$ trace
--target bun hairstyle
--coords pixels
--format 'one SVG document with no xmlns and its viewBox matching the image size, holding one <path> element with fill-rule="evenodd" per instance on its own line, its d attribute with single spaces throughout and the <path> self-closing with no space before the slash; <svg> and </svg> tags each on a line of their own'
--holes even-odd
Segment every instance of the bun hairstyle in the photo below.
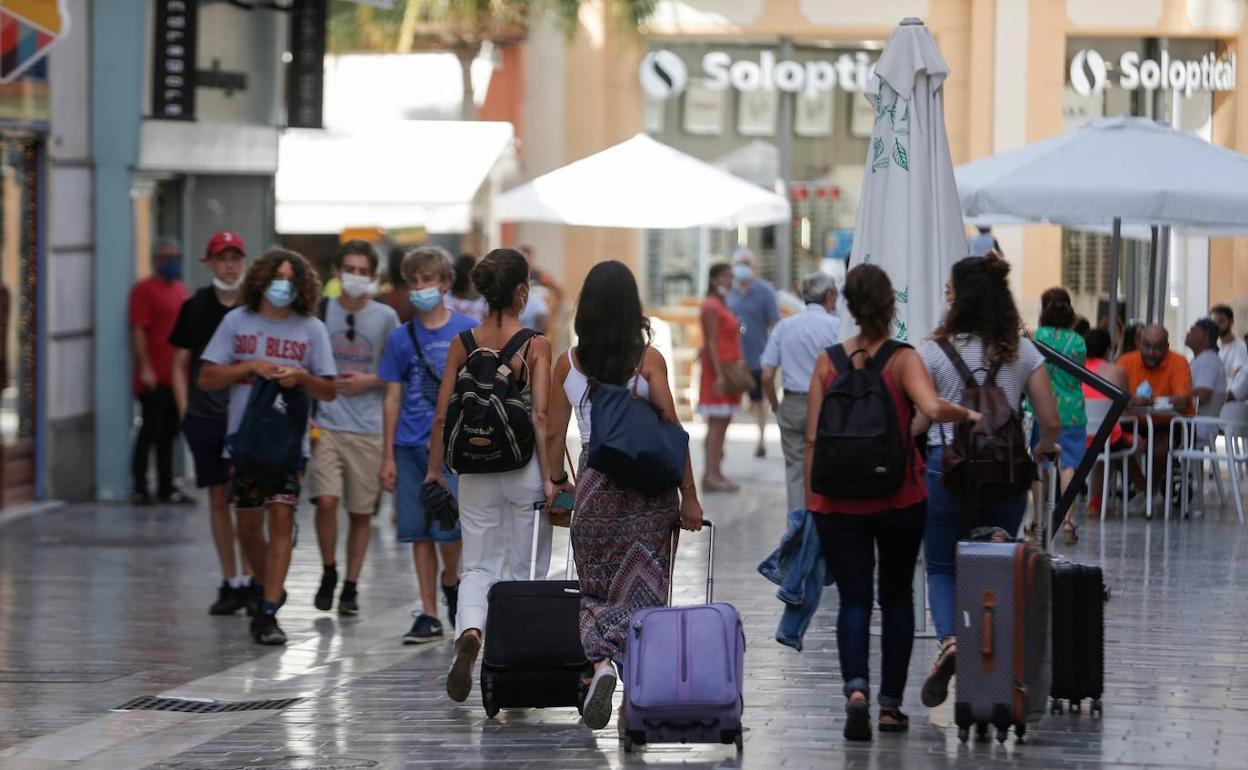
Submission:
<svg viewBox="0 0 1248 770">
<path fill-rule="evenodd" d="M 892 322 L 895 315 L 896 298 L 890 278 L 884 270 L 874 264 L 864 263 L 854 267 L 847 273 L 842 293 L 850 313 L 865 335 L 870 338 L 886 337 L 890 335 Z"/>
<path fill-rule="evenodd" d="M 490 252 L 475 265 L 471 272 L 471 280 L 477 291 L 485 300 L 491 312 L 501 312 L 512 308 L 515 304 L 516 291 L 520 286 L 528 284 L 530 268 L 527 260 L 516 249 L 500 248 Z"/>
<path fill-rule="evenodd" d="M 989 351 L 988 357 L 991 362 L 1004 364 L 1015 360 L 1018 354 L 1019 338 L 1023 328 L 1008 282 L 1010 264 L 993 251 L 982 257 L 966 257 L 954 264 L 951 276 L 954 299 L 941 324 L 934 332 L 934 337 L 947 339 L 959 335 L 972 335 L 980 337 Z"/>
<path fill-rule="evenodd" d="M 1041 296 L 1041 310 L 1039 318 L 1040 326 L 1062 329 L 1068 329 L 1073 327 L 1077 318 L 1070 295 L 1066 289 L 1059 287 L 1047 289 Z"/>
</svg>

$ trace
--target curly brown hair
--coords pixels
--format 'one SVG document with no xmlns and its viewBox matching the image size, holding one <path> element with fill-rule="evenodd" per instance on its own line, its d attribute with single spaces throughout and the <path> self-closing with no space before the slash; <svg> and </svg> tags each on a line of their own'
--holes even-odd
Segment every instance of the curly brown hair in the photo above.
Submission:
<svg viewBox="0 0 1248 770">
<path fill-rule="evenodd" d="M 1066 329 L 1072 328 L 1075 324 L 1077 316 L 1074 310 L 1071 297 L 1068 291 L 1061 287 L 1056 287 L 1046 290 L 1041 296 L 1041 312 L 1039 318 L 1039 326 Z"/>
<path fill-rule="evenodd" d="M 864 263 L 854 267 L 847 273 L 842 294 L 846 301 L 850 313 L 867 338 L 889 337 L 896 308 L 896 298 L 890 278 L 884 270 L 874 264 Z"/>
<path fill-rule="evenodd" d="M 948 338 L 958 335 L 974 335 L 982 338 L 990 362 L 1004 364 L 1015 360 L 1018 356 L 1019 340 L 1023 326 L 1008 283 L 1009 263 L 993 251 L 983 257 L 967 257 L 955 263 L 950 274 L 954 299 L 943 320 L 933 334 L 935 338 Z"/>
<path fill-rule="evenodd" d="M 302 255 L 290 250 L 275 248 L 266 252 L 247 270 L 245 279 L 240 291 L 241 304 L 253 312 L 259 312 L 267 288 L 283 263 L 289 262 L 293 270 L 292 283 L 295 290 L 295 295 L 291 306 L 295 313 L 302 316 L 311 316 L 318 306 L 321 294 L 321 282 L 316 272 Z"/>
</svg>

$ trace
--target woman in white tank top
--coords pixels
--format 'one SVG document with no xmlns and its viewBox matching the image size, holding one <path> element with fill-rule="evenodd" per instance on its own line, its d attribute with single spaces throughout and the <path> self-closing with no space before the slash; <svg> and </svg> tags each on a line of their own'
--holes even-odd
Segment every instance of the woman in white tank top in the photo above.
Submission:
<svg viewBox="0 0 1248 770">
<path fill-rule="evenodd" d="M 592 428 L 590 419 L 592 380 L 613 385 L 636 382 L 638 395 L 649 400 L 665 420 L 679 423 L 663 357 L 649 345 L 650 331 L 633 275 L 621 262 L 609 261 L 596 265 L 587 277 L 577 304 L 575 327 L 579 345 L 556 359 L 551 384 L 547 450 L 555 493 L 573 491 L 575 498 L 571 535 L 582 595 L 580 629 L 583 646 L 595 669 L 582 712 L 586 724 L 597 730 L 609 723 L 613 693 L 619 678 L 612 663 L 623 663 L 630 615 L 666 597 L 672 532 L 677 523 L 689 530 L 701 529 L 702 509 L 698 503 L 691 465 L 687 458 L 682 486 L 650 498 L 619 486 L 608 476 L 586 467 L 583 459 L 575 488 L 564 465 L 567 427 L 575 413 L 582 449 L 588 445 Z"/>
</svg>

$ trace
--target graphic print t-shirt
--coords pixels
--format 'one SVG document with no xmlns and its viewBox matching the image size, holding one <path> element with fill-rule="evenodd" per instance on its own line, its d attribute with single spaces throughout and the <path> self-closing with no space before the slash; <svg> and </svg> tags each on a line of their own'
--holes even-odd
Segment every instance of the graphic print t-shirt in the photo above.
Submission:
<svg viewBox="0 0 1248 770">
<path fill-rule="evenodd" d="M 408 447 L 426 447 L 430 440 L 435 407 L 424 395 L 423 380 L 430 375 L 421 364 L 412 343 L 407 323 L 392 331 L 383 356 L 378 376 L 385 381 L 399 383 L 403 386 L 403 400 L 396 430 L 395 445 Z M 424 328 L 415 317 L 411 322 L 429 368 L 440 377 L 444 370 L 450 343 L 462 332 L 479 326 L 476 319 L 452 311 L 450 320 L 441 327 L 433 329 Z"/>
<path fill-rule="evenodd" d="M 326 306 L 325 321 L 335 362 L 339 375 L 351 372 L 376 375 L 389 334 L 400 324 L 394 308 L 372 300 L 360 311 L 348 313 L 337 300 L 331 299 Z M 383 429 L 382 415 L 384 392 L 383 388 L 374 388 L 351 397 L 341 393 L 334 401 L 319 404 L 316 420 L 319 426 L 330 430 L 364 434 L 381 434 Z"/>
<path fill-rule="evenodd" d="M 203 361 L 225 365 L 255 360 L 265 360 L 279 365 L 299 367 L 315 376 L 331 377 L 337 374 L 326 326 L 317 317 L 293 314 L 282 320 L 272 320 L 246 308 L 236 308 L 226 315 L 209 342 L 202 355 Z M 253 379 L 249 378 L 231 386 L 228 410 L 227 435 L 237 431 L 251 394 Z M 308 454 L 308 439 L 305 433 L 304 454 Z"/>
</svg>

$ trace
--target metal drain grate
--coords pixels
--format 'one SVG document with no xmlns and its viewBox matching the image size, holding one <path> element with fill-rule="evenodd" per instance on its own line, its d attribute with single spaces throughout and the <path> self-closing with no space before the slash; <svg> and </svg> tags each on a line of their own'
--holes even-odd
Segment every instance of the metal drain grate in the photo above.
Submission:
<svg viewBox="0 0 1248 770">
<path fill-rule="evenodd" d="M 114 712 L 138 710 L 195 713 L 203 714 L 261 710 L 282 710 L 305 699 L 299 698 L 245 701 L 222 701 L 156 697 L 157 696 L 141 696 L 112 709 Z"/>
</svg>

